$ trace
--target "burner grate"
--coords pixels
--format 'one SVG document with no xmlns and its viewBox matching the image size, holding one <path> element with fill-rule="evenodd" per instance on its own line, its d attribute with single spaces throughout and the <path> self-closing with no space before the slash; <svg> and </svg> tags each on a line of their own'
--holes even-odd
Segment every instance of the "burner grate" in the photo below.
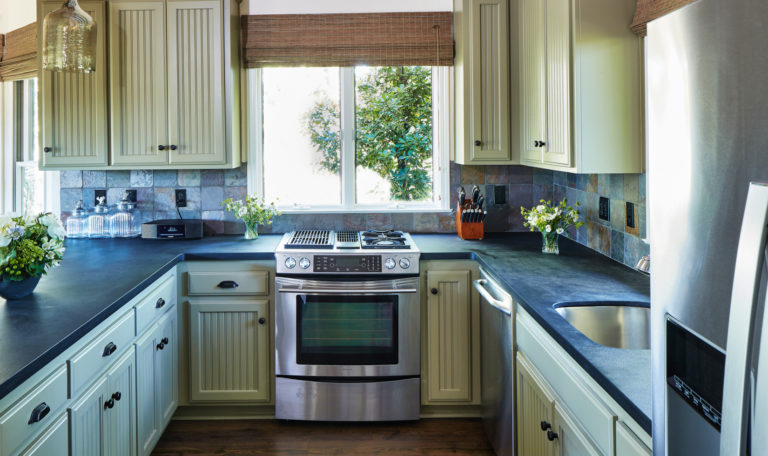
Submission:
<svg viewBox="0 0 768 456">
<path fill-rule="evenodd" d="M 328 230 L 300 230 L 294 232 L 289 241 L 285 245 L 286 248 L 298 249 L 299 248 L 320 248 L 329 249 L 333 248 L 333 244 L 331 240 L 330 231 Z"/>
<path fill-rule="evenodd" d="M 359 243 L 359 236 L 358 232 L 354 231 L 342 231 L 336 233 L 336 241 L 339 243 Z"/>
</svg>

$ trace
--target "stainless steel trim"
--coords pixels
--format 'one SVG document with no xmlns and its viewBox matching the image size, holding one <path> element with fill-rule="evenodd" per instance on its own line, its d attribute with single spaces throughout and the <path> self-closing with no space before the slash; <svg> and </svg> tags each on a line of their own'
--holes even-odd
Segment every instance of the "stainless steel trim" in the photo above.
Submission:
<svg viewBox="0 0 768 456">
<path fill-rule="evenodd" d="M 419 292 L 416 288 L 407 289 L 367 289 L 363 291 L 346 289 L 312 289 L 290 288 L 280 288 L 277 293 L 285 293 L 316 294 L 352 294 L 361 295 L 384 294 L 415 293 Z"/>
<path fill-rule="evenodd" d="M 750 379 L 750 362 L 755 329 L 754 322 L 765 253 L 768 217 L 768 185 L 751 183 L 749 189 L 739 240 L 734 276 L 729 320 L 723 398 L 722 425 L 720 449 L 721 456 L 738 456 L 745 455 L 747 451 L 747 430 L 749 423 Z M 764 407 L 758 407 L 755 425 L 758 418 L 765 424 Z M 768 334 L 763 333 L 763 339 L 767 344 Z M 761 363 L 758 367 L 763 371 L 765 363 Z M 758 428 L 758 435 L 765 428 Z M 757 404 L 768 405 L 768 401 Z M 758 391 L 759 396 L 767 393 Z"/>
<path fill-rule="evenodd" d="M 276 405 L 275 414 L 277 419 L 324 421 L 395 421 L 418 420 L 420 409 L 420 378 L 358 383 L 326 382 L 277 377 L 276 382 Z"/>
<path fill-rule="evenodd" d="M 505 302 L 494 299 L 491 295 L 486 289 L 485 286 L 488 282 L 487 280 L 483 279 L 478 279 L 473 282 L 474 287 L 488 303 L 490 305 L 498 310 L 503 312 L 507 314 L 507 315 L 511 315 L 511 306 L 507 307 Z"/>
</svg>

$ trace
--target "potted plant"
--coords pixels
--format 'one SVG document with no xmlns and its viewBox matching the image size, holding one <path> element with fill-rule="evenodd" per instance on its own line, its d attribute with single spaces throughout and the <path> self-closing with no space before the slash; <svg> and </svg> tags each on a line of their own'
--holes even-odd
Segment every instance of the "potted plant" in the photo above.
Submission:
<svg viewBox="0 0 768 456">
<path fill-rule="evenodd" d="M 226 210 L 233 213 L 236 218 L 243 221 L 245 225 L 245 239 L 256 239 L 258 236 L 258 225 L 264 225 L 271 224 L 273 217 L 282 214 L 276 209 L 274 201 L 268 204 L 263 198 L 249 195 L 245 200 L 234 200 L 230 198 L 222 202 Z"/>
<path fill-rule="evenodd" d="M 542 236 L 542 252 L 550 254 L 559 254 L 558 237 L 570 226 L 580 227 L 585 223 L 579 220 L 579 213 L 577 209 L 567 205 L 567 199 L 562 200 L 559 204 L 553 206 L 551 201 L 546 201 L 542 199 L 538 205 L 528 209 L 521 207 L 521 213 L 525 219 L 524 226 L 529 227 L 531 231 L 537 230 L 541 232 Z M 578 201 L 576 206 L 579 206 Z"/>
<path fill-rule="evenodd" d="M 51 213 L 42 213 L 33 218 L 22 216 L 13 217 L 8 215 L 0 216 L 0 297 L 7 299 L 17 299 L 31 294 L 42 276 L 51 268 L 59 265 L 63 256 L 66 231 L 57 217 Z"/>
</svg>

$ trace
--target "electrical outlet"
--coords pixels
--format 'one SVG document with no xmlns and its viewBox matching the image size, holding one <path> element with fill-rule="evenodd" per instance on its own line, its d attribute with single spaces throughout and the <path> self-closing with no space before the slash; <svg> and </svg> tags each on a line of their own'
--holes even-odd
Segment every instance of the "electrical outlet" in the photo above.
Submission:
<svg viewBox="0 0 768 456">
<path fill-rule="evenodd" d="M 128 199 L 128 201 L 135 203 L 137 202 L 137 190 L 133 189 L 127 189 L 126 192 Z"/>
<path fill-rule="evenodd" d="M 177 208 L 186 207 L 187 205 L 187 198 L 186 189 L 176 189 L 175 193 L 176 205 Z"/>
<path fill-rule="evenodd" d="M 493 187 L 494 195 L 494 205 L 503 205 L 507 203 L 507 187 L 502 185 L 497 185 Z"/>
<path fill-rule="evenodd" d="M 599 200 L 599 219 L 606 221 L 610 221 L 610 198 L 600 197 Z"/>
<path fill-rule="evenodd" d="M 626 202 L 626 226 L 630 228 L 636 228 L 635 219 L 635 207 L 634 203 Z"/>
<path fill-rule="evenodd" d="M 102 197 L 106 200 L 107 195 L 107 191 L 104 189 L 98 189 L 94 191 L 94 203 L 93 201 L 94 206 L 98 205 L 99 203 L 99 198 Z"/>
</svg>

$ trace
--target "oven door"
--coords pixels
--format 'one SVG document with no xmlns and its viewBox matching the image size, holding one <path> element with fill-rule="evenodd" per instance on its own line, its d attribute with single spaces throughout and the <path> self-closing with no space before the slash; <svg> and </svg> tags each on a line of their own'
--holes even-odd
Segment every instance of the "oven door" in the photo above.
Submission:
<svg viewBox="0 0 768 456">
<path fill-rule="evenodd" d="M 368 377 L 413 376 L 420 374 L 420 317 L 418 277 L 401 279 L 376 281 L 344 280 L 311 280 L 277 277 L 276 282 L 277 297 L 276 314 L 276 374 L 284 376 L 319 377 Z"/>
</svg>

